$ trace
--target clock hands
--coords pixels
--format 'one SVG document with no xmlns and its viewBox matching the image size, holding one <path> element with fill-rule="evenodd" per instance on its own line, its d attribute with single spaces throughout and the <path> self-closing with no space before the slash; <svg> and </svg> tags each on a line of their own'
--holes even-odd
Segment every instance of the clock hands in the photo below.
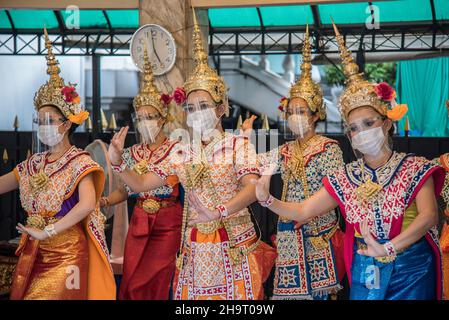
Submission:
<svg viewBox="0 0 449 320">
<path fill-rule="evenodd" d="M 162 64 L 162 62 L 157 53 L 154 42 L 154 38 L 152 37 L 151 36 L 152 43 L 153 51 L 155 54 L 160 64 L 161 62 Z"/>
</svg>

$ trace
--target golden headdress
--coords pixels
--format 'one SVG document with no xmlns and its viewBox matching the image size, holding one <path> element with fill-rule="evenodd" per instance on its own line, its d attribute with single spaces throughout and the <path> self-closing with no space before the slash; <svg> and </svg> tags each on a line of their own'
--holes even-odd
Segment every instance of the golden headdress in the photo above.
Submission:
<svg viewBox="0 0 449 320">
<path fill-rule="evenodd" d="M 144 49 L 144 61 L 143 72 L 141 76 L 140 90 L 138 94 L 134 97 L 133 101 L 133 105 L 136 111 L 143 106 L 151 106 L 158 110 L 158 111 L 165 119 L 168 114 L 168 109 L 167 105 L 170 101 L 167 95 L 167 99 L 165 103 L 161 94 L 154 83 L 154 79 L 151 65 L 146 46 Z"/>
<path fill-rule="evenodd" d="M 309 29 L 307 24 L 306 31 L 302 51 L 303 60 L 301 66 L 300 65 L 301 73 L 299 80 L 291 87 L 289 94 L 289 99 L 300 98 L 304 99 L 307 103 L 309 108 L 312 112 L 317 112 L 321 120 L 324 120 L 326 116 L 326 112 L 325 105 L 323 99 L 323 94 L 320 85 L 316 83 L 312 80 L 311 69 L 312 71 L 311 56 L 311 49 L 309 35 Z"/>
<path fill-rule="evenodd" d="M 339 48 L 343 66 L 343 72 L 346 78 L 346 88 L 340 97 L 339 104 L 340 112 L 344 121 L 347 122 L 349 113 L 353 110 L 363 106 L 370 106 L 375 109 L 378 113 L 395 121 L 399 120 L 404 116 L 407 111 L 407 105 L 403 104 L 399 105 L 395 102 L 396 92 L 385 82 L 378 84 L 369 82 L 364 78 L 363 73 L 359 73 L 359 67 L 353 60 L 351 51 L 346 48 L 344 40 L 334 22 L 333 24 L 336 38 Z M 392 109 L 387 108 L 391 105 Z"/>
<path fill-rule="evenodd" d="M 76 90 L 76 84 L 65 85 L 64 79 L 59 76 L 60 70 L 58 66 L 59 63 L 52 51 L 52 45 L 46 29 L 44 29 L 45 41 L 45 45 L 47 49 L 47 54 L 46 58 L 47 62 L 47 73 L 51 78 L 43 85 L 39 89 L 36 93 L 34 99 L 34 104 L 37 111 L 44 106 L 53 106 L 59 109 L 66 118 L 72 122 L 79 125 L 83 123 L 88 118 L 89 113 L 83 109 L 80 103 L 80 98 Z"/>
<path fill-rule="evenodd" d="M 199 28 L 196 17 L 195 11 L 193 8 L 193 17 L 194 21 L 193 32 L 193 52 L 195 65 L 193 70 L 185 82 L 184 89 L 186 96 L 191 92 L 195 90 L 203 90 L 208 92 L 216 104 L 224 104 L 226 108 L 226 113 L 228 112 L 227 91 L 223 77 L 219 76 L 216 71 L 208 65 L 208 57 L 203 47 L 200 28 Z"/>
</svg>

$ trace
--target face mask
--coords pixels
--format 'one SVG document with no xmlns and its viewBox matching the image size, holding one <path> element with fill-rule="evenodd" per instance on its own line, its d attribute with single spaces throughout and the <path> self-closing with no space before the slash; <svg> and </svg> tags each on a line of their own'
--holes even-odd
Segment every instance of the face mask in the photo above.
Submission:
<svg viewBox="0 0 449 320">
<path fill-rule="evenodd" d="M 58 129 L 60 125 L 40 125 L 38 128 L 38 139 L 44 144 L 50 147 L 53 147 L 62 141 L 64 137 L 64 134 L 59 133 Z"/>
<path fill-rule="evenodd" d="M 355 135 L 352 139 L 352 145 L 354 149 L 356 149 L 363 154 L 373 156 L 380 154 L 380 152 L 383 146 L 385 141 L 385 137 L 382 126 L 370 129 L 361 132 Z"/>
<path fill-rule="evenodd" d="M 295 114 L 288 117 L 288 125 L 291 131 L 295 134 L 302 138 L 304 137 L 306 133 L 310 130 L 310 126 L 308 117 L 304 115 Z"/>
<path fill-rule="evenodd" d="M 143 120 L 138 122 L 138 129 L 141 135 L 144 142 L 148 142 L 153 143 L 159 133 L 161 128 L 158 125 L 158 121 L 156 120 Z"/>
<path fill-rule="evenodd" d="M 211 108 L 206 109 L 192 112 L 187 115 L 187 125 L 197 132 L 201 132 L 202 138 L 207 139 L 209 134 L 214 130 L 219 120 L 216 115 L 215 110 Z"/>
</svg>

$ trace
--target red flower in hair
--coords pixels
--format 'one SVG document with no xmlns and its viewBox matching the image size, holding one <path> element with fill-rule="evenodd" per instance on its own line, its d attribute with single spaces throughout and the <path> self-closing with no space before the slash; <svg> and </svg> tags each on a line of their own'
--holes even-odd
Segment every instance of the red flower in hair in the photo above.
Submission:
<svg viewBox="0 0 449 320">
<path fill-rule="evenodd" d="M 74 103 L 79 103 L 79 96 L 77 92 L 76 91 L 75 87 L 69 86 L 65 86 L 61 89 L 61 93 L 64 97 L 64 101 L 66 101 L 67 103 L 76 102 Z"/>
<path fill-rule="evenodd" d="M 394 89 L 388 84 L 384 82 L 380 83 L 375 86 L 375 91 L 379 98 L 385 101 L 391 102 L 396 96 L 396 93 Z"/>
<path fill-rule="evenodd" d="M 162 94 L 161 95 L 160 99 L 164 104 L 165 105 L 169 105 L 173 98 L 168 94 L 164 93 Z"/>
<path fill-rule="evenodd" d="M 282 97 L 279 102 L 280 102 L 280 106 L 279 104 L 278 109 L 282 112 L 284 112 L 289 102 L 288 98 L 284 97 Z"/>
<path fill-rule="evenodd" d="M 176 88 L 173 94 L 173 98 L 178 105 L 179 105 L 183 104 L 186 100 L 186 94 L 184 88 L 180 87 L 179 87 L 177 88 Z"/>
</svg>

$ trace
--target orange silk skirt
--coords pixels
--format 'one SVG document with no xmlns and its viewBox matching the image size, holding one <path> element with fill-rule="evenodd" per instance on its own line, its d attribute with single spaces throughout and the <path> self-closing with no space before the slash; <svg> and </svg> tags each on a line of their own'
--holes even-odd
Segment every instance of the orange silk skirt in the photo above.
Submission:
<svg viewBox="0 0 449 320">
<path fill-rule="evenodd" d="M 443 278 L 444 284 L 443 283 L 444 292 L 444 296 L 445 300 L 449 300 L 449 225 L 446 223 L 444 223 L 440 239 L 440 243 L 442 251 Z"/>
<path fill-rule="evenodd" d="M 37 300 L 82 300 L 87 299 L 88 244 L 82 223 L 79 223 L 62 233 L 42 241 L 27 241 L 19 259 L 13 281 L 13 287 L 23 292 L 23 296 L 21 297 L 15 293 L 15 289 L 12 289 L 11 298 L 14 299 Z M 34 262 L 30 265 L 24 265 L 33 261 L 33 253 L 35 257 Z M 35 247 L 35 252 L 30 248 Z"/>
<path fill-rule="evenodd" d="M 264 291 L 263 284 L 268 277 L 275 261 L 276 255 L 275 249 L 261 241 L 255 249 L 245 257 L 241 263 L 232 264 L 229 254 L 229 239 L 224 227 L 211 234 L 203 234 L 193 227 L 188 247 L 183 251 L 183 267 L 176 271 L 173 287 L 175 300 L 259 300 L 264 299 Z M 237 246 L 250 246 L 258 240 L 255 235 Z"/>
</svg>

